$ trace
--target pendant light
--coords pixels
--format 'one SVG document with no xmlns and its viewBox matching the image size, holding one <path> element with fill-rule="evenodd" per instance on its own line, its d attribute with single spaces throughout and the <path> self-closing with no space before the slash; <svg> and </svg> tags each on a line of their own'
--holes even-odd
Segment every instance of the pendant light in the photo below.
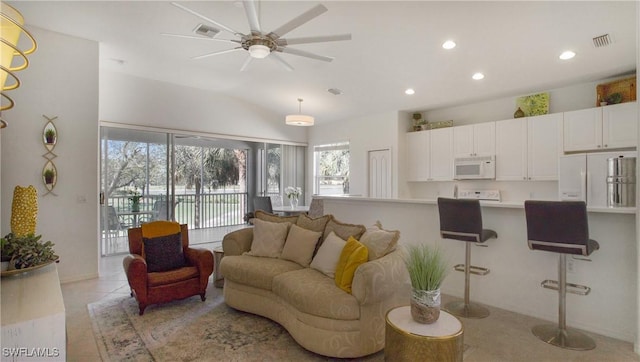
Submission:
<svg viewBox="0 0 640 362">
<path fill-rule="evenodd" d="M 298 114 L 287 115 L 284 122 L 288 125 L 297 126 L 314 126 L 314 117 L 309 115 L 302 114 L 301 109 L 301 104 L 304 100 L 302 98 L 298 98 L 299 106 L 299 110 Z"/>
</svg>

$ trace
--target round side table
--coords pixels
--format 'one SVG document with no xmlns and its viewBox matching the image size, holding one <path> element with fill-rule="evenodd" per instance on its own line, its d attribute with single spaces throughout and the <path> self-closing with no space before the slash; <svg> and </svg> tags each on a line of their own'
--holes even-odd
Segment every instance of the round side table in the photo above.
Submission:
<svg viewBox="0 0 640 362">
<path fill-rule="evenodd" d="M 463 361 L 463 329 L 461 320 L 441 309 L 439 318 L 434 324 L 422 324 L 414 321 L 411 314 L 409 305 L 392 309 L 386 314 L 385 343 L 385 361 Z"/>
<path fill-rule="evenodd" d="M 214 257 L 214 286 L 218 288 L 222 288 L 224 285 L 224 279 L 219 270 L 219 266 L 222 258 L 223 258 L 224 254 L 223 248 L 221 246 L 213 249 Z"/>
</svg>

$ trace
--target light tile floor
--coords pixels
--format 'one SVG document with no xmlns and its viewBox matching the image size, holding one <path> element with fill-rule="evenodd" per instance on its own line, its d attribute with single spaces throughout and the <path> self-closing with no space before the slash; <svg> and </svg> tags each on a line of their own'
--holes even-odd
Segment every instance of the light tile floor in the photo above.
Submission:
<svg viewBox="0 0 640 362">
<path fill-rule="evenodd" d="M 480 361 L 484 362 L 505 361 L 599 361 L 640 361 L 640 355 L 633 353 L 633 344 L 606 337 L 590 334 L 597 342 L 596 350 L 581 352 L 561 349 L 546 344 L 536 339 L 530 332 L 531 326 L 541 323 L 538 319 L 490 307 L 491 315 L 484 319 L 462 319 L 465 331 L 464 342 L 470 349 L 466 354 L 465 361 L 469 362 Z M 67 361 L 101 361 L 92 330 L 87 304 L 101 300 L 129 295 L 129 288 L 121 265 L 122 256 L 101 257 L 100 278 L 63 284 L 62 289 L 67 315 Z M 220 245 L 219 243 L 199 244 L 198 246 L 212 249 Z M 443 296 L 443 303 L 451 297 Z"/>
</svg>

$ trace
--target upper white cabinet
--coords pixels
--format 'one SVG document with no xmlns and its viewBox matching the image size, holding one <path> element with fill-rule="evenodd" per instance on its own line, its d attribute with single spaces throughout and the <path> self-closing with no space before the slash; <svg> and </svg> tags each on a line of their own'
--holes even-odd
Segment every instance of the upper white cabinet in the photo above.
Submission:
<svg viewBox="0 0 640 362">
<path fill-rule="evenodd" d="M 423 131 L 419 132 L 411 132 L 406 134 L 407 154 L 407 181 L 428 181 L 430 174 L 429 150 L 430 146 L 430 138 L 429 131 Z"/>
<path fill-rule="evenodd" d="M 407 173 L 408 181 L 448 181 L 453 179 L 453 164 L 452 151 L 453 133 L 452 128 L 442 128 L 428 131 L 412 132 L 406 134 L 408 156 L 407 161 Z"/>
<path fill-rule="evenodd" d="M 454 127 L 453 130 L 454 157 L 486 156 L 495 154 L 495 122 L 486 122 L 477 124 Z"/>
<path fill-rule="evenodd" d="M 506 181 L 523 180 L 557 180 L 557 172 L 560 138 L 560 128 L 562 120 L 562 114 L 552 114 L 541 116 L 513 119 L 496 122 L 496 180 Z"/>
<path fill-rule="evenodd" d="M 453 151 L 452 147 L 453 141 L 453 128 L 442 128 L 429 131 L 431 139 L 430 140 L 430 151 L 429 155 L 430 159 L 430 180 L 437 181 L 448 181 L 453 180 L 453 159 L 452 155 Z"/>
<path fill-rule="evenodd" d="M 637 128 L 638 118 L 636 102 L 625 103 L 569 112 L 564 112 L 564 133 L 563 148 L 565 152 L 594 150 L 637 147 Z"/>
</svg>

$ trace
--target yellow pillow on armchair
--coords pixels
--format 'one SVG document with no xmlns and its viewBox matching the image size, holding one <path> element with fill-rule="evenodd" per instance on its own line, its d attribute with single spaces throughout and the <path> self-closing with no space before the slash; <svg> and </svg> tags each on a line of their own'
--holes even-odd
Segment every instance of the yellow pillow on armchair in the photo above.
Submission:
<svg viewBox="0 0 640 362">
<path fill-rule="evenodd" d="M 368 261 L 368 248 L 353 237 L 350 236 L 342 251 L 336 269 L 335 278 L 335 282 L 338 287 L 351 294 L 352 288 L 352 282 L 356 269 L 362 264 Z"/>
</svg>

